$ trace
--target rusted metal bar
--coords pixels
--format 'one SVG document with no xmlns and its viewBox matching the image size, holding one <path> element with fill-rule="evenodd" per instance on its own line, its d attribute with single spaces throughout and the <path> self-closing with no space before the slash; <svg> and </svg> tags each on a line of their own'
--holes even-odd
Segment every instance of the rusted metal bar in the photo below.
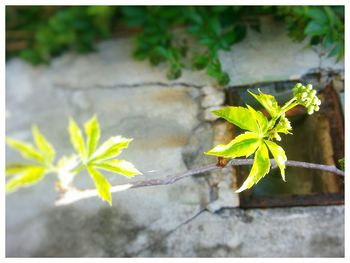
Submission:
<svg viewBox="0 0 350 263">
<path fill-rule="evenodd" d="M 311 206 L 334 205 L 344 205 L 344 193 L 312 193 L 314 194 L 296 195 L 291 195 L 269 196 L 256 197 L 248 196 L 240 196 L 240 208 L 257 208 L 280 207 L 303 206 Z"/>
</svg>

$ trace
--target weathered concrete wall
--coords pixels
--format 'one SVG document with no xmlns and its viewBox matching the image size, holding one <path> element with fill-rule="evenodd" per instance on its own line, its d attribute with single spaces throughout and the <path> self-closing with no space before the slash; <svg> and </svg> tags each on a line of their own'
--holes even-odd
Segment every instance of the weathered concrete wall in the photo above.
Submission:
<svg viewBox="0 0 350 263">
<path fill-rule="evenodd" d="M 6 257 L 52 256 L 57 257 L 173 256 L 329 256 L 344 257 L 344 206 L 328 207 L 241 210 L 237 208 L 237 198 L 229 187 L 232 182 L 227 170 L 220 175 L 215 174 L 212 180 L 205 174 L 186 179 L 173 185 L 130 190 L 113 195 L 113 208 L 96 198 L 86 199 L 67 206 L 55 207 L 54 175 L 49 175 L 38 184 L 6 196 Z M 134 179 L 160 178 L 196 166 L 213 162 L 213 158 L 200 154 L 213 145 L 213 126 L 202 119 L 212 120 L 208 110 L 223 103 L 222 95 L 217 93 L 210 95 L 210 88 L 203 88 L 213 82 L 202 72 L 185 71 L 181 79 L 172 82 L 165 79 L 165 70 L 162 66 L 153 68 L 146 62 L 136 62 L 130 56 L 132 44 L 130 38 L 101 43 L 98 47 L 98 52 L 83 56 L 67 54 L 54 60 L 50 66 L 32 67 L 17 59 L 9 61 L 6 66 L 6 136 L 31 141 L 30 125 L 35 122 L 56 148 L 59 156 L 72 152 L 67 132 L 68 116 L 72 116 L 81 124 L 96 113 L 101 123 L 102 140 L 117 134 L 134 138 L 129 148 L 122 153 L 122 157 L 134 163 L 144 174 Z M 270 37 L 250 32 L 247 40 L 233 48 L 232 54 L 223 56 L 224 68 L 230 72 L 232 85 L 267 80 L 284 80 L 287 75 L 303 74 L 318 67 L 320 61 L 316 51 L 304 48 L 304 44 L 293 44 L 279 26 Z M 92 181 L 86 173 L 77 177 L 77 184 L 83 187 L 92 187 Z M 13 150 L 6 149 L 6 162 L 21 161 L 20 157 Z M 126 183 L 129 179 L 105 173 L 112 184 Z M 259 45 L 259 54 L 268 54 L 257 57 L 254 52 L 258 48 L 248 43 L 262 41 L 267 45 Z M 284 61 L 300 53 L 298 60 L 304 67 Z M 216 180 L 218 190 L 213 194 L 212 182 Z M 281 50 L 286 51 L 287 56 L 281 56 Z M 241 59 L 230 60 L 231 55 Z"/>
</svg>

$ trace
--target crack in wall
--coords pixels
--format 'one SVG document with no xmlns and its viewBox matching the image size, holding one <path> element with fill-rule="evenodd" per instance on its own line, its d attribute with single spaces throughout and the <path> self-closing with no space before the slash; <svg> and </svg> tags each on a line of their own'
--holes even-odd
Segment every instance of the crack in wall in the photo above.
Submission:
<svg viewBox="0 0 350 263">
<path fill-rule="evenodd" d="M 55 88 L 69 90 L 83 90 L 102 89 L 106 89 L 111 90 L 121 88 L 128 88 L 149 87 L 155 87 L 153 86 L 162 87 L 172 87 L 176 86 L 183 87 L 201 88 L 205 86 L 206 85 L 199 85 L 191 83 L 181 82 L 168 83 L 164 82 L 141 82 L 143 83 L 127 84 L 123 84 L 105 85 L 97 84 L 85 87 L 82 87 L 71 85 L 67 83 L 54 83 L 53 85 Z"/>
<path fill-rule="evenodd" d="M 176 231 L 182 227 L 186 225 L 194 220 L 205 211 L 209 211 L 205 208 L 204 208 L 200 210 L 195 214 L 189 218 L 184 221 L 174 228 L 168 231 L 163 235 L 160 237 L 155 239 L 152 243 L 141 249 L 132 255 L 133 256 L 138 256 L 142 253 L 153 248 L 158 245 L 163 243 L 166 238 L 167 238 Z"/>
</svg>

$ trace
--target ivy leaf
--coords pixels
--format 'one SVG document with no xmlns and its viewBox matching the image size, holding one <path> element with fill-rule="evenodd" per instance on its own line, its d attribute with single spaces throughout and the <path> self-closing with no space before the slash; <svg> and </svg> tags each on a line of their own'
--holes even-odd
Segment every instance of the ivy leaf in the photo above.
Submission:
<svg viewBox="0 0 350 263">
<path fill-rule="evenodd" d="M 9 146 L 20 152 L 20 153 L 23 157 L 24 158 L 37 161 L 41 163 L 42 162 L 44 161 L 44 157 L 41 153 L 30 144 L 26 143 L 22 141 L 10 138 L 6 138 L 6 142 L 8 145 Z"/>
<path fill-rule="evenodd" d="M 104 161 L 90 164 L 97 168 L 103 169 L 111 172 L 118 173 L 127 177 L 132 177 L 139 174 L 143 174 L 135 168 L 133 164 L 127 161 L 123 160 L 104 160 Z"/>
<path fill-rule="evenodd" d="M 270 162 L 269 157 L 268 150 L 265 144 L 261 143 L 259 148 L 258 149 L 255 154 L 254 162 L 252 168 L 248 177 L 244 182 L 241 187 L 237 190 L 234 192 L 238 193 L 250 188 L 259 181 L 269 172 L 270 166 Z"/>
<path fill-rule="evenodd" d="M 250 155 L 254 153 L 261 143 L 260 137 L 256 133 L 246 132 L 246 133 L 239 135 L 228 144 L 224 145 L 225 144 L 220 144 L 215 147 L 209 151 L 204 153 L 206 154 L 218 156 L 236 158 L 234 157 L 244 156 L 248 157 Z"/>
<path fill-rule="evenodd" d="M 218 19 L 215 17 L 214 17 L 209 20 L 209 25 L 208 23 L 209 28 L 207 28 L 217 36 L 219 36 L 221 33 L 221 27 L 219 19 Z"/>
<path fill-rule="evenodd" d="M 259 127 L 257 123 L 253 117 L 252 118 L 252 113 L 247 109 L 243 107 L 236 107 L 228 106 L 217 110 L 212 111 L 212 112 L 220 117 L 221 117 L 234 124 L 242 129 L 254 132 L 259 132 Z"/>
<path fill-rule="evenodd" d="M 37 147 L 41 152 L 43 156 L 48 163 L 51 163 L 54 159 L 55 155 L 55 151 L 53 147 L 43 135 L 42 135 L 37 126 L 34 125 L 32 128 L 32 131 L 35 143 Z"/>
<path fill-rule="evenodd" d="M 100 138 L 100 126 L 96 116 L 95 114 L 89 121 L 84 124 L 87 140 L 86 144 L 87 158 L 88 158 L 92 155 L 95 150 Z"/>
<path fill-rule="evenodd" d="M 250 106 L 248 104 L 247 107 L 250 112 L 252 116 L 255 120 L 257 123 L 259 127 L 259 131 L 262 135 L 263 134 L 265 133 L 268 126 L 268 119 L 259 111 L 257 111 Z"/>
<path fill-rule="evenodd" d="M 193 57 L 192 64 L 195 69 L 200 70 L 204 69 L 207 65 L 209 63 L 209 59 L 208 56 L 202 55 L 197 55 Z"/>
<path fill-rule="evenodd" d="M 78 152 L 82 159 L 85 159 L 85 148 L 83 136 L 81 131 L 77 124 L 72 117 L 69 121 L 68 131 L 70 135 L 70 139 L 73 146 L 76 151 Z"/>
<path fill-rule="evenodd" d="M 283 181 L 287 181 L 285 179 L 285 163 L 287 159 L 286 155 L 282 147 L 273 142 L 268 140 L 264 140 L 264 141 L 271 152 L 276 162 L 280 169 Z"/>
<path fill-rule="evenodd" d="M 227 43 L 228 46 L 230 46 L 235 42 L 236 38 L 236 32 L 232 30 L 224 34 L 222 38 L 223 38 L 224 42 Z"/>
<path fill-rule="evenodd" d="M 304 31 L 304 32 L 306 35 L 315 36 L 323 35 L 323 34 L 327 33 L 328 28 L 327 25 L 323 25 L 313 20 L 309 22 Z"/>
<path fill-rule="evenodd" d="M 20 187 L 23 187 L 30 186 L 38 182 L 44 178 L 45 172 L 45 168 L 40 166 L 28 166 L 24 169 L 16 176 L 9 180 L 6 184 L 6 191 L 7 193 L 12 192 L 16 190 Z"/>
<path fill-rule="evenodd" d="M 88 168 L 87 169 L 89 174 L 93 180 L 96 187 L 99 195 L 101 199 L 107 201 L 111 207 L 112 204 L 112 200 L 110 190 L 110 184 L 106 178 L 97 170 L 95 169 L 90 165 L 86 167 Z"/>
<path fill-rule="evenodd" d="M 327 16 L 322 8 L 318 7 L 312 7 L 307 11 L 307 15 L 311 18 L 316 22 L 322 25 L 325 25 L 328 21 Z"/>
<path fill-rule="evenodd" d="M 252 92 L 248 90 L 249 93 L 266 109 L 272 118 L 276 117 L 281 111 L 280 107 L 279 107 L 277 102 L 274 96 L 270 95 L 264 93 L 259 90 L 259 95 L 255 94 Z"/>
<path fill-rule="evenodd" d="M 132 139 L 125 138 L 120 136 L 114 136 L 109 139 L 100 146 L 94 153 L 90 158 L 92 162 L 99 160 L 109 159 L 114 157 L 118 155 L 122 150 L 123 149 L 127 147 L 132 140 Z"/>
</svg>

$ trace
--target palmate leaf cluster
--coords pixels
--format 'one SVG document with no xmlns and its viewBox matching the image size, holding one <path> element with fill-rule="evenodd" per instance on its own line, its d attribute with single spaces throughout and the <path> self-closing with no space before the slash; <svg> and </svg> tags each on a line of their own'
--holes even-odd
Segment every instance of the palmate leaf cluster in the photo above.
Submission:
<svg viewBox="0 0 350 263">
<path fill-rule="evenodd" d="M 31 161 L 32 162 L 27 164 L 19 163 L 12 163 L 6 167 L 6 175 L 8 178 L 6 185 L 6 192 L 14 192 L 17 188 L 25 186 L 29 186 L 37 183 L 44 178 L 46 174 L 52 172 L 53 168 L 53 163 L 55 156 L 55 151 L 51 144 L 47 140 L 40 132 L 36 126 L 32 126 L 32 130 L 35 146 L 31 144 L 18 140 L 11 138 L 7 138 L 6 141 L 9 146 L 21 153 L 22 157 Z"/>
<path fill-rule="evenodd" d="M 211 155 L 228 158 L 234 158 L 244 156 L 246 157 L 254 155 L 254 160 L 252 168 L 247 178 L 242 185 L 236 192 L 240 192 L 250 188 L 261 180 L 270 170 L 271 164 L 269 154 L 271 153 L 279 168 L 283 180 L 285 181 L 285 164 L 287 157 L 283 148 L 272 140 L 281 141 L 280 133 L 287 134 L 291 134 L 292 127 L 289 121 L 285 115 L 286 111 L 299 104 L 308 108 L 308 113 L 311 114 L 320 108 L 314 108 L 313 103 L 318 106 L 320 102 L 310 84 L 307 88 L 298 82 L 293 90 L 295 96 L 283 106 L 279 106 L 274 96 L 263 93 L 259 89 L 259 94 L 250 93 L 266 110 L 270 116 L 270 120 L 261 112 L 255 110 L 248 105 L 245 107 L 237 107 L 229 106 L 213 111 L 213 113 L 246 131 L 245 133 L 239 135 L 227 144 L 220 144 L 205 153 Z M 309 91 L 306 96 L 302 95 L 305 90 Z M 309 107 L 313 107 L 311 113 Z"/>
<path fill-rule="evenodd" d="M 114 159 L 122 152 L 123 149 L 127 148 L 132 139 L 126 138 L 119 136 L 113 136 L 99 146 L 100 136 L 100 126 L 97 117 L 94 116 L 84 124 L 85 138 L 81 130 L 74 119 L 70 119 L 68 129 L 71 142 L 76 152 L 77 153 L 69 156 L 64 156 L 54 165 L 55 154 L 55 150 L 45 137 L 40 132 L 36 125 L 32 128 L 35 146 L 28 143 L 10 138 L 6 140 L 8 145 L 21 153 L 24 158 L 30 160 L 29 164 L 17 163 L 10 164 L 6 168 L 6 174 L 9 179 L 6 184 L 6 192 L 13 192 L 19 188 L 32 185 L 43 179 L 46 174 L 53 173 L 57 173 L 59 181 L 56 183 L 65 189 L 72 182 L 75 175 L 82 170 L 86 169 L 92 179 L 101 199 L 106 201 L 112 206 L 112 200 L 110 190 L 110 184 L 101 171 L 102 170 L 120 174 L 129 178 L 142 173 L 135 168 L 133 164 L 125 160 Z M 68 184 L 63 181 L 67 180 Z"/>
</svg>

